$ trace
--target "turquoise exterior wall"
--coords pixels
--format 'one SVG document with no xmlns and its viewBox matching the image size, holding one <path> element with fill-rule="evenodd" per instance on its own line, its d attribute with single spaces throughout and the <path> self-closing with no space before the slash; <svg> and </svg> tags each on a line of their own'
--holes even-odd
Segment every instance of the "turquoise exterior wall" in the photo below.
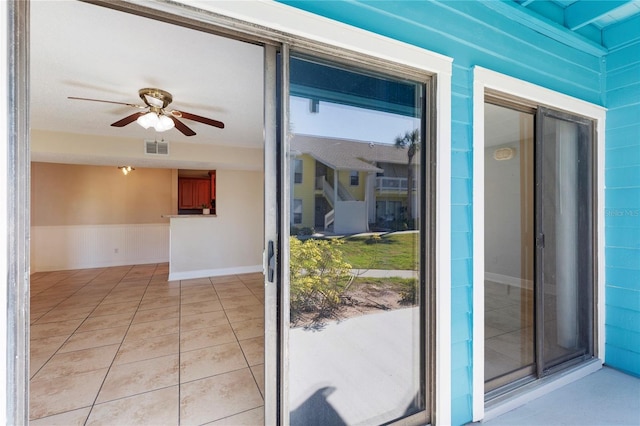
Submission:
<svg viewBox="0 0 640 426">
<path fill-rule="evenodd" d="M 558 42 L 529 28 L 506 16 L 487 2 L 474 1 L 366 2 L 352 0 L 336 1 L 280 1 L 289 5 L 430 50 L 453 58 L 452 93 L 452 284 L 452 396 L 452 423 L 457 425 L 472 421 L 472 259 L 472 134 L 473 122 L 472 109 L 473 67 L 477 65 L 600 105 L 616 108 L 609 114 L 607 156 L 607 208 L 612 209 L 629 209 L 633 212 L 640 212 L 640 144 L 639 131 L 640 85 L 638 81 L 640 62 L 637 43 L 614 52 L 605 60 L 604 53 L 581 46 L 582 50 L 569 40 Z M 640 216 L 607 217 L 607 333 L 607 362 L 622 369 L 638 373 L 640 366 L 640 244 Z"/>
<path fill-rule="evenodd" d="M 624 27 L 625 37 L 618 42 L 616 33 L 605 34 L 610 45 L 611 52 L 606 58 L 606 99 L 605 104 L 608 109 L 607 121 L 605 221 L 606 231 L 605 245 L 606 255 L 606 314 L 605 318 L 606 338 L 606 348 L 605 363 L 640 377 L 640 22 Z"/>
</svg>

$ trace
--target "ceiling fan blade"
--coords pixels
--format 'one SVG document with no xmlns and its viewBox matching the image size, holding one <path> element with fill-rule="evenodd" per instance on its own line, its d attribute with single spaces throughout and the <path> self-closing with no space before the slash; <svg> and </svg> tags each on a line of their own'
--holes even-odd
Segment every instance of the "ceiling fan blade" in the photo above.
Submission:
<svg viewBox="0 0 640 426">
<path fill-rule="evenodd" d="M 183 118 L 199 122 L 216 127 L 223 129 L 225 126 L 223 122 L 204 117 L 182 111 L 174 111 L 177 113 Z"/>
<path fill-rule="evenodd" d="M 145 106 L 129 103 L 120 102 L 104 100 L 88 98 L 74 97 L 69 96 L 68 99 L 77 100 L 81 100 L 98 102 L 114 104 L 121 105 L 123 105 L 131 107 L 143 109 L 147 107 Z"/>
<path fill-rule="evenodd" d="M 122 119 L 111 124 L 111 126 L 116 127 L 123 127 L 131 123 L 137 119 L 139 117 L 147 113 L 145 112 L 136 112 Z"/>
<path fill-rule="evenodd" d="M 173 120 L 175 124 L 175 128 L 179 130 L 181 132 L 186 136 L 192 136 L 197 134 L 191 129 L 175 117 L 174 116 L 169 114 L 170 115 L 166 115 L 169 117 Z"/>
</svg>

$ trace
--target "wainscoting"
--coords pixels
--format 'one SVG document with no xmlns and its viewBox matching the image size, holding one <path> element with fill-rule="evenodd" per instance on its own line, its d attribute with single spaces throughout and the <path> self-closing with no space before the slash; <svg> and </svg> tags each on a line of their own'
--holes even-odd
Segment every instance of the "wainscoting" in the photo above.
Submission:
<svg viewBox="0 0 640 426">
<path fill-rule="evenodd" d="M 31 228 L 31 272 L 78 269 L 169 262 L 169 223 L 154 224 L 91 225 L 65 226 L 35 226 Z"/>
</svg>

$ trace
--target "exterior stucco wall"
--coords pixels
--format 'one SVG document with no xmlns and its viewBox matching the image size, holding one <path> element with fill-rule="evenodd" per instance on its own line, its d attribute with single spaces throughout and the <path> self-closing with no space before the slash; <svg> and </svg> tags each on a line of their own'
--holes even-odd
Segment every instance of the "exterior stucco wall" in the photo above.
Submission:
<svg viewBox="0 0 640 426">
<path fill-rule="evenodd" d="M 292 185 L 293 189 L 293 198 L 302 200 L 302 222 L 294 225 L 298 227 L 306 227 L 313 228 L 315 224 L 315 160 L 308 155 L 304 154 L 299 157 L 298 159 L 302 160 L 302 183 L 297 183 Z"/>
</svg>

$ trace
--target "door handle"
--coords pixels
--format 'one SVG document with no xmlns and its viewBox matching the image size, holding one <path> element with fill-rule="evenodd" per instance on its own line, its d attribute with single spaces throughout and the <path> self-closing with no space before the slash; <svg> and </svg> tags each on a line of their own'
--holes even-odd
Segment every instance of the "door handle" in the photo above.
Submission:
<svg viewBox="0 0 640 426">
<path fill-rule="evenodd" d="M 267 261 L 267 276 L 269 282 L 273 283 L 275 270 L 275 253 L 273 240 L 268 242 Z"/>
</svg>

